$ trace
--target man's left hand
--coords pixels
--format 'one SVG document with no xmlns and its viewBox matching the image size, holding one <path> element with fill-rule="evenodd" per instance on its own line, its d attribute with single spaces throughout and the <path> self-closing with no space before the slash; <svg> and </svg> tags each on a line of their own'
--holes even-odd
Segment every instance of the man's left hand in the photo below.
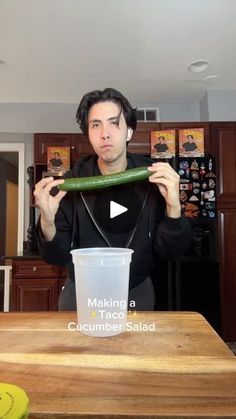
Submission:
<svg viewBox="0 0 236 419">
<path fill-rule="evenodd" d="M 160 192 L 164 198 L 166 202 L 166 208 L 167 216 L 173 218 L 177 218 L 181 216 L 181 207 L 179 197 L 179 183 L 180 177 L 168 163 L 162 162 L 157 162 L 153 164 L 147 169 L 154 173 L 148 178 L 151 183 L 155 183 L 158 187 Z"/>
</svg>

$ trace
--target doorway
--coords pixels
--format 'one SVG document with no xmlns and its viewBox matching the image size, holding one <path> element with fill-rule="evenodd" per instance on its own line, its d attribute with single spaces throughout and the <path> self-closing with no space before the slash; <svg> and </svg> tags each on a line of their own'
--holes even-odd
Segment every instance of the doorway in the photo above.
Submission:
<svg viewBox="0 0 236 419">
<path fill-rule="evenodd" d="M 6 257 L 16 255 L 23 250 L 24 213 L 24 144 L 20 143 L 0 143 L 0 197 L 1 201 L 0 210 L 0 256 Z M 0 312 L 3 308 L 4 271 L 0 270 Z M 3 259 L 0 263 L 1 265 L 7 264 L 7 261 Z"/>
<path fill-rule="evenodd" d="M 0 212 L 0 256 L 13 256 L 23 251 L 24 229 L 24 152 L 25 152 L 23 143 L 0 143 L 0 195 L 1 199 Z M 9 244 L 13 239 L 8 235 L 14 235 L 15 244 Z M 14 254 L 9 254 L 9 251 L 14 251 Z M 10 226 L 12 220 L 14 225 Z"/>
</svg>

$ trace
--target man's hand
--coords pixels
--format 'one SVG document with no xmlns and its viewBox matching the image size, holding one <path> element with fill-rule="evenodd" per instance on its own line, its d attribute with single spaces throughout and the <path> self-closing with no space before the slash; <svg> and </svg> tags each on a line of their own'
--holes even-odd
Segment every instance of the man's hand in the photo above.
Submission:
<svg viewBox="0 0 236 419">
<path fill-rule="evenodd" d="M 180 177 L 179 176 L 168 163 L 159 162 L 153 164 L 147 169 L 154 173 L 149 177 L 149 181 L 156 184 L 158 187 L 160 192 L 164 198 L 166 202 L 166 206 L 167 216 L 173 218 L 177 218 L 181 216 L 181 207 L 179 197 L 179 181 Z"/>
<path fill-rule="evenodd" d="M 63 191 L 59 191 L 54 197 L 50 193 L 53 187 L 63 183 L 64 179 L 53 180 L 53 177 L 47 177 L 39 181 L 35 186 L 34 194 L 35 200 L 35 205 L 39 208 L 41 217 L 40 218 L 41 226 L 44 236 L 47 241 L 51 241 L 56 233 L 55 222 L 55 216 L 58 210 L 59 204 L 62 199 L 66 194 L 67 192 Z"/>
</svg>

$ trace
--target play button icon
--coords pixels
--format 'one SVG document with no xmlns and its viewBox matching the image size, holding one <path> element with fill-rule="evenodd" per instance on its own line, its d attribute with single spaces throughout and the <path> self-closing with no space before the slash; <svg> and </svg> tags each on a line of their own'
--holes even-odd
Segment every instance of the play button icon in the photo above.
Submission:
<svg viewBox="0 0 236 419">
<path fill-rule="evenodd" d="M 128 211 L 128 208 L 121 205 L 116 202 L 111 200 L 110 203 L 110 218 L 114 218 L 122 214 L 127 211 Z"/>
<path fill-rule="evenodd" d="M 93 214 L 96 223 L 103 232 L 107 233 L 120 235 L 121 234 L 126 234 L 133 230 L 137 222 L 142 206 L 142 202 L 136 193 L 132 185 L 126 184 L 128 185 L 119 185 L 114 188 L 108 188 L 96 191 L 94 202 L 94 204 L 90 203 L 93 208 Z M 94 197 L 94 191 L 92 191 L 93 195 Z"/>
</svg>

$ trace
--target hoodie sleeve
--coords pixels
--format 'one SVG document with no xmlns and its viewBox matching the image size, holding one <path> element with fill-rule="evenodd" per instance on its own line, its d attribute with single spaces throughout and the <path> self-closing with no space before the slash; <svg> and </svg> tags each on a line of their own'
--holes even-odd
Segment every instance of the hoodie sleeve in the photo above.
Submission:
<svg viewBox="0 0 236 419">
<path fill-rule="evenodd" d="M 39 253 L 43 259 L 49 264 L 60 265 L 64 266 L 71 262 L 71 258 L 70 251 L 71 247 L 72 227 L 72 208 L 64 197 L 64 201 L 60 207 L 56 215 L 55 221 L 56 227 L 56 233 L 52 241 L 46 241 L 43 235 L 40 224 L 40 217 L 36 227 L 36 237 L 37 237 Z"/>
<path fill-rule="evenodd" d="M 46 262 L 50 264 L 62 265 L 62 266 L 70 264 L 71 260 L 72 260 L 70 252 L 72 245 L 73 235 L 75 224 L 74 214 L 76 202 L 76 194 L 68 192 L 66 196 L 62 200 L 55 218 L 56 234 L 52 241 L 45 241 L 40 225 L 40 218 L 36 227 L 36 237 L 37 237 L 39 253 Z M 96 157 L 93 155 L 86 155 L 74 164 L 72 171 L 66 172 L 65 178 L 71 177 L 86 176 L 92 175 L 92 170 L 94 166 Z M 83 169 L 81 174 L 81 168 Z"/>
<path fill-rule="evenodd" d="M 156 232 L 155 249 L 160 256 L 164 258 L 179 258 L 183 256 L 189 248 L 192 238 L 192 229 L 189 221 L 186 217 L 182 216 L 178 218 L 173 218 L 165 217 L 159 224 Z"/>
</svg>

